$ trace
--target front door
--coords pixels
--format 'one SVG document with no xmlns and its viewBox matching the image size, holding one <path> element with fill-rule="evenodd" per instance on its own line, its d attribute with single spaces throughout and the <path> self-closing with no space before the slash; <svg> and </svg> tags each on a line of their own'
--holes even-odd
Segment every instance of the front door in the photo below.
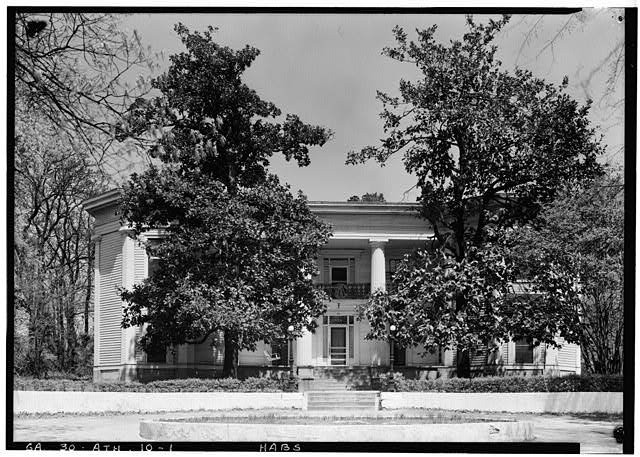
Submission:
<svg viewBox="0 0 640 457">
<path fill-rule="evenodd" d="M 336 327 L 332 326 L 330 329 L 330 365 L 346 365 L 348 356 L 347 349 L 347 327 Z"/>
</svg>

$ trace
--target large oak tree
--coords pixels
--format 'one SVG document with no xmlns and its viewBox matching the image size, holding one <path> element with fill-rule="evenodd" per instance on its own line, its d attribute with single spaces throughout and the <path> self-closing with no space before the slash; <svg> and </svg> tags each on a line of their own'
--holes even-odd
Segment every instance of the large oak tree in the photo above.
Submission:
<svg viewBox="0 0 640 457">
<path fill-rule="evenodd" d="M 324 311 L 323 294 L 313 287 L 311 277 L 315 272 L 314 259 L 319 248 L 328 240 L 329 228 L 311 213 L 302 194 L 295 196 L 268 171 L 269 158 L 278 152 L 302 166 L 309 164 L 309 147 L 324 144 L 331 134 L 324 128 L 305 124 L 295 115 L 282 116 L 281 111 L 272 103 L 263 100 L 242 81 L 242 75 L 260 53 L 250 45 L 237 51 L 214 42 L 214 29 L 192 33 L 180 23 L 175 28 L 187 50 L 171 57 L 171 67 L 152 84 L 162 95 L 135 103 L 119 130 L 121 137 L 148 132 L 159 139 L 150 154 L 160 162 L 139 175 L 133 175 L 123 189 L 122 216 L 138 236 L 150 227 L 165 227 L 166 235 L 158 245 L 147 245 L 148 253 L 159 259 L 159 268 L 145 282 L 122 295 L 129 302 L 123 322 L 124 326 L 147 324 L 143 345 L 148 349 L 201 341 L 213 332 L 224 331 L 224 375 L 232 374 L 239 348 L 255 349 L 257 341 L 298 336 L 303 328 L 313 329 L 313 319 Z"/>
<path fill-rule="evenodd" d="M 593 177 L 602 172 L 596 161 L 603 149 L 588 119 L 590 102 L 581 105 L 565 92 L 567 78 L 558 86 L 536 77 L 529 71 L 518 68 L 508 72 L 495 57 L 497 48 L 493 42 L 497 34 L 510 18 L 505 15 L 501 20 L 480 24 L 467 17 L 468 30 L 461 39 L 443 45 L 436 38 L 437 25 L 417 31 L 418 41 L 410 41 L 406 32 L 397 26 L 394 30 L 397 46 L 384 49 L 384 54 L 397 61 L 417 67 L 422 76 L 416 81 L 400 80 L 399 96 L 378 92 L 378 98 L 383 104 L 384 137 L 379 146 L 370 146 L 349 154 L 348 163 L 357 164 L 373 159 L 383 164 L 392 156 L 401 154 L 406 170 L 417 177 L 419 211 L 434 232 L 438 247 L 444 251 L 446 263 L 453 263 L 460 272 L 479 255 L 486 242 L 488 230 L 495 230 L 535 218 L 543 204 L 552 200 L 564 185 Z M 456 304 L 451 316 L 454 321 L 466 322 L 459 332 L 445 332 L 435 343 L 447 347 L 458 347 L 458 375 L 469 374 L 469 345 L 481 335 L 487 336 L 491 331 L 485 324 L 489 314 L 501 317 L 488 306 L 474 306 L 464 281 L 452 285 L 440 274 L 438 281 Z M 372 300 L 373 309 L 386 315 L 385 319 L 377 319 L 378 325 L 388 324 L 393 316 L 388 305 L 398 298 L 405 312 L 410 313 L 412 307 L 433 306 L 414 293 L 400 297 L 392 294 L 388 300 Z M 417 330 L 406 342 L 416 344 L 433 343 L 433 328 L 451 324 L 435 313 L 423 327 Z M 408 275 L 404 284 L 410 289 L 412 278 L 421 283 L 421 278 Z M 422 271 L 429 268 L 431 262 L 423 258 Z M 551 322 L 558 316 L 550 314 L 545 320 Z M 459 281 L 458 275 L 451 275 L 452 280 Z M 374 329 L 374 334 L 381 335 L 383 331 Z"/>
</svg>

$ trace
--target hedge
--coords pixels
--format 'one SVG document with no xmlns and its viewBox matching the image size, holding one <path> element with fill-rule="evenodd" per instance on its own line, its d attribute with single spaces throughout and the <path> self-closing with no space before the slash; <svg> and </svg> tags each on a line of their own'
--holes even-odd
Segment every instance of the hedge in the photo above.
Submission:
<svg viewBox="0 0 640 457">
<path fill-rule="evenodd" d="M 406 379 L 399 373 L 394 375 L 392 383 L 388 375 L 381 375 L 379 389 L 383 391 L 422 392 L 493 392 L 497 393 L 510 392 L 621 392 L 623 388 L 623 377 L 619 375 L 579 375 L 557 376 L 503 376 L 467 378 L 441 378 L 434 380 L 422 380 Z"/>
<path fill-rule="evenodd" d="M 401 374 L 396 373 L 392 383 L 388 375 L 380 375 L 379 384 L 373 387 L 383 391 L 422 392 L 596 392 L 601 391 L 622 392 L 623 376 L 574 375 L 553 377 L 549 376 L 531 376 L 479 377 L 470 379 L 460 378 L 441 378 L 434 380 L 421 380 L 405 379 Z M 288 379 L 250 378 L 243 380 L 232 378 L 203 379 L 197 378 L 155 381 L 146 383 L 133 382 L 93 383 L 89 380 L 53 379 L 40 379 L 15 377 L 14 382 L 14 390 L 46 391 L 86 391 L 109 392 L 278 392 L 297 391 L 297 384 L 290 385 Z"/>
<path fill-rule="evenodd" d="M 134 382 L 128 382 L 94 383 L 89 380 L 49 379 L 42 379 L 14 377 L 14 390 L 45 391 L 84 391 L 107 392 L 217 392 L 221 391 L 234 392 L 272 392 L 297 391 L 297 385 L 290 385 L 288 379 L 282 379 L 258 378 L 254 377 L 241 380 L 233 378 L 202 379 L 196 378 L 154 381 L 146 383 Z"/>
</svg>

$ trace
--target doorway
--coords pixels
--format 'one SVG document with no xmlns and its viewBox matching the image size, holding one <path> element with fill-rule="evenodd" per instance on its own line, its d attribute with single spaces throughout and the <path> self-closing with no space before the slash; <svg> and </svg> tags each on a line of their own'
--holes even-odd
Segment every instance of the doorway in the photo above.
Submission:
<svg viewBox="0 0 640 457">
<path fill-rule="evenodd" d="M 330 365 L 340 365 L 342 366 L 347 365 L 348 356 L 347 335 L 347 326 L 330 326 Z"/>
</svg>

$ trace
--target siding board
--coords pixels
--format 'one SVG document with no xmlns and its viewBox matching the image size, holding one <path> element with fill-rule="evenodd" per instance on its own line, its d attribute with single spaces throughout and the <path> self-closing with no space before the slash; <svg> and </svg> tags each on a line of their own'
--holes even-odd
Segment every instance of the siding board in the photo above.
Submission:
<svg viewBox="0 0 640 457">
<path fill-rule="evenodd" d="M 103 236 L 101 242 L 100 269 L 101 273 L 100 311 L 100 328 L 99 343 L 100 347 L 98 364 L 103 365 L 119 364 L 121 360 L 121 336 L 122 302 L 119 295 L 118 288 L 122 286 L 122 235 L 117 231 Z"/>
</svg>

